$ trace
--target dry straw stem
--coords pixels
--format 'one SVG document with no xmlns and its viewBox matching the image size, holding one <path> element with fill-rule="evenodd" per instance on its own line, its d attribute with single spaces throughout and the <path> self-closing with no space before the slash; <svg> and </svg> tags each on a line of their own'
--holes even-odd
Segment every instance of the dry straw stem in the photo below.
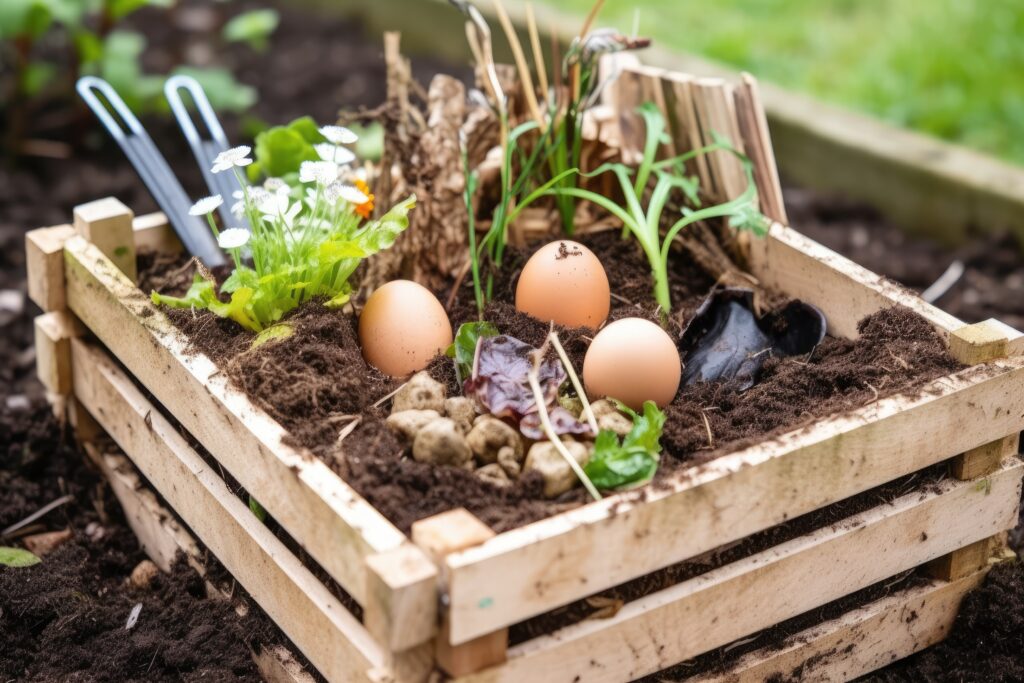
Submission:
<svg viewBox="0 0 1024 683">
<path fill-rule="evenodd" d="M 542 426 L 545 434 L 559 453 L 567 462 L 583 485 L 594 499 L 600 501 L 602 497 L 582 468 L 566 447 L 554 430 L 551 424 L 550 419 L 539 382 L 539 366 L 546 352 L 549 336 L 544 345 L 534 353 L 533 365 L 528 375 L 528 380 L 534 396 Z"/>
<path fill-rule="evenodd" d="M 545 102 L 547 102 L 549 90 L 549 85 L 547 77 L 546 65 L 540 43 L 539 34 L 533 9 L 532 3 L 528 2 L 525 4 L 528 31 L 539 84 Z"/>
<path fill-rule="evenodd" d="M 555 348 L 575 390 L 580 399 L 583 406 L 583 411 L 589 424 L 596 435 L 599 431 L 597 423 L 587 396 L 583 386 L 568 356 L 560 342 L 556 332 L 552 329 L 549 333 L 548 339 Z"/>
<path fill-rule="evenodd" d="M 544 125 L 544 119 L 540 111 L 532 78 L 521 43 L 501 0 L 494 0 L 494 6 L 500 22 L 510 44 L 523 87 L 527 103 L 533 117 L 542 128 Z"/>
</svg>

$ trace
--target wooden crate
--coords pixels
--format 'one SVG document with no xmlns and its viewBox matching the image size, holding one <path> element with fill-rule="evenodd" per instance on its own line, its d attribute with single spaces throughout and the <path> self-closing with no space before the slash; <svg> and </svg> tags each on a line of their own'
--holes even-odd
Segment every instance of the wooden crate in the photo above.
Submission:
<svg viewBox="0 0 1024 683">
<path fill-rule="evenodd" d="M 117 265 L 144 245 L 163 250 L 180 249 L 161 214 L 137 217 L 115 200 L 106 198 L 76 210 L 75 225 L 38 230 L 28 235 L 31 293 L 45 311 L 36 328 L 40 376 L 54 397 L 66 397 L 70 417 L 81 431 L 107 431 L 171 506 L 329 680 L 341 681 L 424 681 L 438 667 L 460 681 L 622 681 L 658 671 L 921 565 L 932 565 L 937 581 L 900 601 L 880 601 L 820 628 L 801 646 L 741 661 L 750 672 L 811 657 L 831 639 L 874 628 L 887 637 L 821 675 L 842 680 L 941 638 L 961 597 L 986 566 L 992 539 L 1015 524 L 1024 467 L 1015 455 L 1024 420 L 1024 335 L 994 320 L 969 326 L 779 223 L 749 247 L 749 269 L 765 286 L 821 307 L 835 336 L 854 337 L 860 318 L 892 305 L 908 306 L 928 320 L 968 369 L 937 380 L 913 397 L 892 396 L 679 473 L 655 489 L 619 494 L 499 535 L 461 509 L 418 522 L 407 538 L 310 452 L 285 444 L 283 429 L 228 381 L 209 358 L 189 350 L 184 336 Z M 609 619 L 588 620 L 509 648 L 508 626 L 687 559 L 948 459 L 957 479 L 861 513 L 840 527 L 821 529 L 627 604 Z M 758 164 L 763 211 L 782 212 L 770 199 L 775 172 L 757 117 L 744 117 L 742 106 L 757 107 L 716 81 L 699 83 L 712 104 L 678 114 L 691 83 L 685 76 L 638 68 L 616 93 L 620 120 L 632 93 L 662 91 L 678 149 L 694 142 L 683 120 L 725 116 Z M 190 433 L 363 608 L 362 624 L 260 523 L 180 434 Z M 930 616 L 912 629 L 891 617 L 912 602 Z M 709 183 L 728 194 L 728 166 L 708 164 Z"/>
</svg>

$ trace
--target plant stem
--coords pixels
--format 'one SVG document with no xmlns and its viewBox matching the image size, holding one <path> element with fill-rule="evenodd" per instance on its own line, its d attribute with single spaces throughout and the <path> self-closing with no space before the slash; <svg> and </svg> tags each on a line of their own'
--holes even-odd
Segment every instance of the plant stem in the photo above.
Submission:
<svg viewBox="0 0 1024 683">
<path fill-rule="evenodd" d="M 542 351 L 537 351 L 533 368 L 528 374 L 528 378 L 538 410 L 543 430 L 545 434 L 559 453 L 566 461 L 581 482 L 593 498 L 598 501 L 602 499 L 600 494 L 582 468 L 555 432 L 551 424 L 538 379 L 538 358 L 542 355 Z"/>
<path fill-rule="evenodd" d="M 584 388 L 564 348 L 561 344 L 556 332 L 552 329 L 549 333 L 548 339 L 555 348 L 575 390 L 582 403 L 585 416 L 595 435 L 599 432 L 597 422 Z"/>
</svg>

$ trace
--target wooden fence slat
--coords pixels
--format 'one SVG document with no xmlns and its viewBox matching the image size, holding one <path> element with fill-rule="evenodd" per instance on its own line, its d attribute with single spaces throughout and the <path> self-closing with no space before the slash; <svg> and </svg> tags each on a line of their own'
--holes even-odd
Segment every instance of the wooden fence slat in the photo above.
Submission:
<svg viewBox="0 0 1024 683">
<path fill-rule="evenodd" d="M 65 309 L 63 249 L 64 242 L 75 234 L 74 228 L 69 224 L 32 230 L 26 233 L 26 277 L 29 298 L 45 312 Z"/>
<path fill-rule="evenodd" d="M 363 626 L 257 518 L 163 416 L 159 414 L 125 374 L 102 352 L 83 340 L 74 339 L 72 349 L 75 393 L 98 421 L 203 542 L 317 668 L 331 680 L 348 681 L 368 680 L 368 670 L 384 665 L 383 653 Z"/>
<path fill-rule="evenodd" d="M 978 572 L 967 577 L 950 583 L 937 580 L 881 599 L 829 621 L 793 635 L 782 648 L 768 647 L 748 653 L 722 673 L 695 676 L 684 679 L 685 683 L 759 683 L 770 680 L 812 680 L 818 683 L 840 683 L 852 680 L 930 646 L 944 639 L 951 629 L 963 597 L 982 582 L 987 572 Z"/>
<path fill-rule="evenodd" d="M 95 247 L 80 237 L 73 237 L 64 246 L 68 306 L 150 392 L 249 490 L 259 493 L 261 503 L 356 600 L 362 602 L 365 585 L 365 557 L 401 546 L 407 539 L 320 460 L 283 443 L 284 429 L 250 402 L 207 357 L 189 349 L 187 341 L 160 310 Z"/>
<path fill-rule="evenodd" d="M 880 400 L 854 412 L 821 421 L 810 431 L 797 431 L 704 464 L 638 496 L 618 495 L 503 534 L 481 545 L 446 557 L 454 643 L 467 640 L 701 553 L 947 459 L 987 442 L 995 432 L 1007 434 L 1024 429 L 1024 359 L 1014 358 L 963 371 L 934 382 L 913 398 L 898 396 Z M 611 554 L 607 548 L 629 549 Z"/>
<path fill-rule="evenodd" d="M 507 663 L 461 679 L 457 683 L 489 683 L 543 680 L 547 683 L 570 683 L 581 680 L 596 683 L 632 680 L 724 645 L 917 566 L 947 552 L 1015 525 L 1024 463 L 1016 459 L 990 478 L 990 488 L 983 489 L 970 482 L 947 480 L 928 493 L 918 491 L 744 559 L 626 604 L 612 618 L 587 620 L 510 648 Z M 500 582 L 503 577 L 491 576 L 491 582 Z M 756 610 L 750 607 L 756 595 Z"/>
</svg>

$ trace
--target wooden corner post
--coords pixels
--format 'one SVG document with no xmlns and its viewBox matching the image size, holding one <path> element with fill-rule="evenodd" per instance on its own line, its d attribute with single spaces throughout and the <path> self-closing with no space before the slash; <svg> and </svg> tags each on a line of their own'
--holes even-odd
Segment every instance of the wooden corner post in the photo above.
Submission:
<svg viewBox="0 0 1024 683">
<path fill-rule="evenodd" d="M 74 207 L 74 228 L 77 233 L 93 244 L 123 272 L 131 280 L 136 280 L 137 274 L 135 252 L 135 237 L 133 229 L 133 212 L 118 200 L 112 197 L 108 197 Z"/>
<path fill-rule="evenodd" d="M 444 561 L 445 556 L 480 544 L 495 536 L 494 531 L 465 509 L 458 508 L 414 523 L 412 527 L 412 541 L 425 551 L 442 569 L 442 590 L 445 590 Z M 508 629 L 504 628 L 457 645 L 450 643 L 450 625 L 448 611 L 443 609 L 435 652 L 438 666 L 451 676 L 467 675 L 504 662 L 507 658 Z"/>
<path fill-rule="evenodd" d="M 1010 351 L 1010 337 L 1006 331 L 1012 329 L 995 320 L 987 320 L 950 332 L 949 352 L 956 360 L 968 365 L 977 365 L 1007 356 Z M 956 479 L 969 480 L 984 477 L 998 470 L 1004 460 L 1017 454 L 1019 447 L 1019 433 L 1012 434 L 964 452 L 951 460 L 951 473 Z M 929 572 L 937 578 L 952 581 L 963 578 L 986 567 L 992 554 L 997 551 L 1002 542 L 1001 535 L 996 535 L 973 543 L 937 559 L 929 564 Z"/>
</svg>

